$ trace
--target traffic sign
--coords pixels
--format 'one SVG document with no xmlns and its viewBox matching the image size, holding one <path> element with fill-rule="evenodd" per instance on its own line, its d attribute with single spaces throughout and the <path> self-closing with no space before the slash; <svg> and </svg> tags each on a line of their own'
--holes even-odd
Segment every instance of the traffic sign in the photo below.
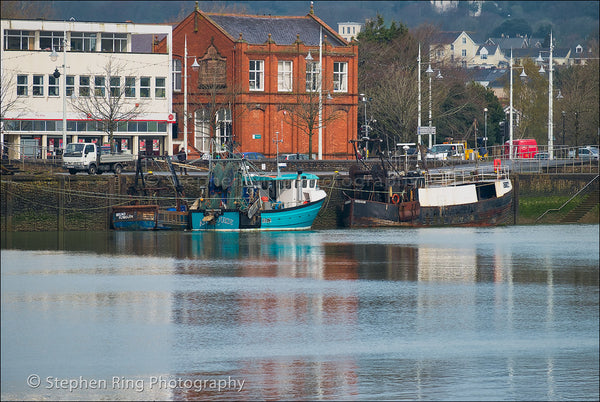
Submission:
<svg viewBox="0 0 600 402">
<path fill-rule="evenodd" d="M 418 134 L 421 135 L 435 135 L 436 133 L 436 127 L 434 126 L 431 127 L 427 126 L 422 126 L 418 127 Z"/>
</svg>

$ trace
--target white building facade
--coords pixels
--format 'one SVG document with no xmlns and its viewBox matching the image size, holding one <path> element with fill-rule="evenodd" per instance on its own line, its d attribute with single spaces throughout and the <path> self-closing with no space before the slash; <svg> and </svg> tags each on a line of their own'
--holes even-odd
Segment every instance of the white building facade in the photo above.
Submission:
<svg viewBox="0 0 600 402">
<path fill-rule="evenodd" d="M 97 101 L 100 97 L 108 99 L 107 92 L 119 99 L 121 108 L 137 110 L 126 119 L 118 120 L 113 135 L 116 148 L 121 151 L 157 155 L 172 154 L 172 134 L 175 117 L 172 111 L 172 27 L 168 25 L 29 20 L 3 20 L 1 22 L 2 47 L 1 54 L 2 98 L 2 124 L 0 141 L 11 159 L 26 157 L 45 158 L 59 155 L 58 150 L 64 148 L 63 137 L 67 142 L 92 142 L 107 145 L 109 136 L 98 119 L 75 108 L 85 100 Z M 166 37 L 168 52 L 154 53 L 156 42 Z M 66 130 L 62 129 L 66 119 Z"/>
<path fill-rule="evenodd" d="M 356 22 L 342 22 L 338 24 L 338 34 L 348 42 L 350 42 L 358 36 L 362 29 L 363 24 Z"/>
</svg>

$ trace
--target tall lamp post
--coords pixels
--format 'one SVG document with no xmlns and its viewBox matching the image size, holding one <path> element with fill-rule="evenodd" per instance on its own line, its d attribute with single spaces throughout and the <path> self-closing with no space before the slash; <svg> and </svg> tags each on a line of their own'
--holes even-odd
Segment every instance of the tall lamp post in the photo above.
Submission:
<svg viewBox="0 0 600 402">
<path fill-rule="evenodd" d="M 561 112 L 562 118 L 562 143 L 563 147 L 566 145 L 565 140 L 565 122 L 566 112 L 564 111 Z"/>
<path fill-rule="evenodd" d="M 66 147 L 66 133 L 67 129 L 66 124 L 66 62 L 66 30 L 64 30 L 63 33 L 62 45 L 63 49 L 63 65 L 58 67 L 62 67 L 63 71 L 63 77 L 60 81 L 61 90 L 60 91 L 62 95 L 62 148 L 63 154 Z M 50 55 L 50 59 L 54 62 L 58 60 L 58 55 L 53 46 L 53 50 Z M 61 75 L 57 67 L 52 75 L 58 80 Z"/>
<path fill-rule="evenodd" d="M 513 159 L 514 146 L 513 141 L 513 59 L 512 50 L 511 48 L 510 63 L 510 95 L 509 118 L 509 159 Z M 524 67 L 520 66 L 523 70 L 520 76 L 522 79 L 527 77 L 525 72 Z"/>
<path fill-rule="evenodd" d="M 486 149 L 487 151 L 487 139 L 488 141 L 487 132 L 487 119 L 488 107 L 484 108 L 484 146 Z"/>
<path fill-rule="evenodd" d="M 200 67 L 197 61 L 196 56 L 188 56 L 187 43 L 187 34 L 184 41 L 184 110 L 183 114 L 184 132 L 184 150 L 187 161 L 188 151 L 188 101 L 187 103 L 188 86 L 187 82 L 188 78 L 188 74 L 187 63 L 188 57 L 193 57 L 194 61 L 191 68 L 195 71 Z"/>
<path fill-rule="evenodd" d="M 553 47 L 554 49 L 552 32 L 550 32 L 549 54 L 548 65 L 549 82 L 548 107 L 548 147 L 549 159 L 554 159 L 553 130 L 553 70 L 554 72 L 553 63 Z M 542 74 L 546 73 L 543 67 L 543 59 L 540 51 L 539 55 L 536 61 L 540 63 L 539 73 Z M 560 93 L 559 91 L 559 96 L 563 96 Z"/>
<path fill-rule="evenodd" d="M 417 153 L 417 160 L 420 161 L 421 159 L 420 144 L 421 146 L 421 135 L 420 131 L 421 123 L 421 51 L 420 44 L 419 42 L 418 55 L 418 59 L 417 57 L 418 65 L 418 105 L 417 128 L 418 132 Z"/>
<path fill-rule="evenodd" d="M 432 137 L 433 133 L 432 120 L 432 76 L 434 72 L 429 63 L 426 73 L 428 74 L 429 82 L 429 111 L 428 128 L 429 126 L 428 133 L 428 145 L 430 149 L 432 146 Z M 441 71 L 438 70 L 438 75 L 437 73 L 436 79 L 442 79 Z"/>
</svg>

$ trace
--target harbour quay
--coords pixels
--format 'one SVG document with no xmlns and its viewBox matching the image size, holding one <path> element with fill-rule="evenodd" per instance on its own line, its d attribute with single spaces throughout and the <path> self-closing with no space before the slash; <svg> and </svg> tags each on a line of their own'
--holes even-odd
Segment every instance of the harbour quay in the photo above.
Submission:
<svg viewBox="0 0 600 402">
<path fill-rule="evenodd" d="M 12 175 L 2 174 L 1 191 L 1 228 L 2 232 L 25 231 L 95 231 L 110 230 L 110 211 L 113 206 L 129 205 L 136 201 L 140 203 L 154 203 L 166 207 L 173 204 L 175 197 L 171 175 L 148 166 L 145 175 L 146 195 L 133 197 L 129 188 L 135 185 L 136 175 L 130 170 L 120 175 L 107 174 L 101 175 L 65 174 L 60 167 L 53 167 L 22 164 L 19 173 Z M 515 191 L 514 214 L 514 224 L 555 223 L 598 223 L 598 173 L 581 166 L 559 172 L 513 173 L 511 177 Z M 344 193 L 351 185 L 348 169 L 355 161 L 293 161 L 279 166 L 282 171 L 292 172 L 296 171 L 313 172 L 319 176 L 319 185 L 328 195 L 322 208 L 313 225 L 313 229 L 327 229 L 341 227 L 341 211 L 345 198 Z M 177 175 L 184 189 L 185 199 L 190 205 L 197 199 L 203 197 L 203 190 L 206 186 L 207 176 L 203 171 L 206 160 L 196 165 L 197 169 L 188 168 L 188 174 Z M 273 170 L 277 168 L 273 160 L 255 164 L 258 169 Z M 380 163 L 377 159 L 366 164 Z"/>
</svg>

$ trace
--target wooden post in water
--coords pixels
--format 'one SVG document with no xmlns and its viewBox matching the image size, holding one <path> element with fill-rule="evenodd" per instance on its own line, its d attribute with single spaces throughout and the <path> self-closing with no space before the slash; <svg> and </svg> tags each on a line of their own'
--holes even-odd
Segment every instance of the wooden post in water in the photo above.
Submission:
<svg viewBox="0 0 600 402">
<path fill-rule="evenodd" d="M 111 207 L 113 203 L 115 191 L 115 182 L 120 177 L 115 175 L 108 178 L 108 192 L 106 200 L 106 212 L 105 216 L 106 218 L 105 223 L 106 221 L 105 227 L 108 232 L 111 228 Z"/>
<path fill-rule="evenodd" d="M 62 233 L 65 229 L 65 213 L 64 209 L 65 191 L 65 180 L 64 176 L 60 176 L 59 179 L 58 203 L 57 214 L 57 231 Z"/>
<path fill-rule="evenodd" d="M 6 190 L 5 198 L 6 202 L 6 207 L 5 228 L 7 232 L 12 232 L 14 228 L 13 227 L 13 197 L 12 193 L 13 189 L 13 185 L 12 178 L 6 177 L 6 184 L 5 182 Z M 5 177 L 2 178 L 5 179 Z"/>
<path fill-rule="evenodd" d="M 519 198 L 519 180 L 518 175 L 514 175 L 512 176 L 513 180 L 513 223 L 514 225 L 518 224 L 518 214 L 519 208 L 518 210 Z"/>
</svg>

